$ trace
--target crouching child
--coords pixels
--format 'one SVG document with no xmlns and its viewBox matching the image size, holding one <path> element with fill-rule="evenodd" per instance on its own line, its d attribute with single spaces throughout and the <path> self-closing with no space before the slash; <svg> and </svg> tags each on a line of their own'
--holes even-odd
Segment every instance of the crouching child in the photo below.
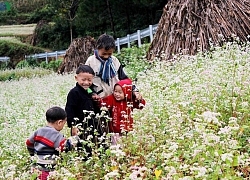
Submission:
<svg viewBox="0 0 250 180">
<path fill-rule="evenodd" d="M 63 128 L 67 120 L 67 116 L 66 112 L 61 108 L 56 106 L 47 110 L 46 115 L 47 125 L 38 129 L 34 132 L 32 134 L 26 141 L 26 145 L 30 155 L 32 156 L 33 162 L 32 167 L 33 171 L 39 173 L 38 179 L 43 180 L 47 180 L 50 172 L 55 170 L 56 159 L 62 151 L 67 151 L 71 150 L 75 145 L 74 141 L 70 139 L 66 139 L 62 133 L 60 132 Z"/>
</svg>

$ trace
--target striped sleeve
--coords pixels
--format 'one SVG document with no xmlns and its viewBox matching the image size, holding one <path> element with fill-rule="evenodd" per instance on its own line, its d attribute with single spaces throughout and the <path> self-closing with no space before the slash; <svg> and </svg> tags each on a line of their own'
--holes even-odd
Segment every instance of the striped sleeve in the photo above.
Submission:
<svg viewBox="0 0 250 180">
<path fill-rule="evenodd" d="M 66 151 L 73 149 L 70 147 L 71 145 L 64 136 L 60 133 L 59 132 L 56 142 L 58 143 L 55 143 L 54 148 L 58 149 L 62 152 L 64 151 L 68 152 Z"/>
<path fill-rule="evenodd" d="M 34 154 L 35 149 L 34 148 L 34 138 L 35 134 L 33 134 L 29 137 L 30 138 L 26 140 L 26 146 L 28 151 L 31 156 L 35 155 Z"/>
</svg>

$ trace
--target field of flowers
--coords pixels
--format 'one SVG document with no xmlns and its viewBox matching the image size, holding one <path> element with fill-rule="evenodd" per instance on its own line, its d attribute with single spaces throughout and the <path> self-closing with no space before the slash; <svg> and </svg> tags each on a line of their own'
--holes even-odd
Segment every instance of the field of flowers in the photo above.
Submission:
<svg viewBox="0 0 250 180">
<path fill-rule="evenodd" d="M 135 110 L 134 117 L 135 121 L 134 130 L 122 139 L 122 144 L 111 148 L 102 154 L 97 150 L 93 157 L 87 161 L 79 160 L 80 155 L 76 152 L 63 153 L 54 176 L 58 179 L 144 179 L 159 179 L 164 180 L 179 179 L 183 180 L 204 179 L 248 179 L 250 172 L 250 111 L 249 107 L 250 99 L 250 46 L 246 45 L 241 47 L 234 43 L 229 43 L 222 47 L 215 47 L 212 52 L 191 57 L 183 56 L 177 57 L 175 62 L 155 62 L 153 67 L 137 75 L 138 80 L 136 84 L 146 100 L 147 104 L 143 110 Z M 39 127 L 45 125 L 45 110 L 54 105 L 64 107 L 68 91 L 75 85 L 74 74 L 62 75 L 53 74 L 48 76 L 12 81 L 0 82 L 0 132 L 1 136 L 0 151 L 0 179 L 35 179 L 35 175 L 30 175 L 30 159 L 25 146 L 25 140 L 30 134 Z M 65 126 L 62 132 L 69 137 L 69 129 Z M 129 69 L 125 70 L 129 73 Z"/>
</svg>

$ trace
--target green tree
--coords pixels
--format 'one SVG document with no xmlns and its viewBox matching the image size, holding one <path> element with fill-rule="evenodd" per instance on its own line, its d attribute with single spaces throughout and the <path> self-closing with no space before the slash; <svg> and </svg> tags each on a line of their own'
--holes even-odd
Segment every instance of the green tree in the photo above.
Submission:
<svg viewBox="0 0 250 180">
<path fill-rule="evenodd" d="M 70 38 L 72 43 L 73 37 L 73 22 L 77 14 L 77 10 L 79 5 L 79 0 L 59 0 L 57 1 L 52 1 L 52 4 L 54 4 L 54 6 L 58 7 L 57 9 L 58 13 L 57 16 L 61 17 L 63 19 L 67 20 L 69 22 L 70 28 Z"/>
</svg>

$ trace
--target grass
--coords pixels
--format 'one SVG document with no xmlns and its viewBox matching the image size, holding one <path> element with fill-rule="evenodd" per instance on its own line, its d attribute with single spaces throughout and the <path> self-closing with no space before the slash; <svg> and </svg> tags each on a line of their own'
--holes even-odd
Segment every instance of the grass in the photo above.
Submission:
<svg viewBox="0 0 250 180">
<path fill-rule="evenodd" d="M 0 26 L 0 41 L 2 40 L 11 41 L 9 42 L 19 43 L 23 44 L 20 39 L 20 38 L 28 36 L 33 34 L 36 26 L 36 24 L 28 24 L 26 25 L 6 25 Z"/>
<path fill-rule="evenodd" d="M 95 148 L 93 157 L 87 161 L 78 160 L 82 155 L 74 151 L 61 154 L 62 159 L 58 159 L 58 166 L 55 175 L 57 179 L 109 179 L 113 180 L 124 179 L 159 179 L 163 180 L 176 179 L 180 180 L 209 179 L 248 179 L 250 172 L 249 164 L 250 154 L 249 108 L 250 98 L 250 49 L 249 45 L 242 47 L 234 43 L 228 43 L 223 47 L 217 47 L 211 52 L 191 57 L 181 56 L 174 62 L 159 62 L 155 59 L 155 66 L 137 75 L 137 85 L 146 101 L 146 107 L 142 110 L 135 110 L 134 115 L 135 122 L 133 131 L 123 138 L 121 144 L 100 154 L 101 148 Z M 47 76 L 11 81 L 0 82 L 0 132 L 1 136 L 0 153 L 0 179 L 36 179 L 30 175 L 30 160 L 25 145 L 26 138 L 36 129 L 45 124 L 45 110 L 54 105 L 65 107 L 67 93 L 75 84 L 73 74 L 60 75 L 52 74 Z M 69 130 L 66 126 L 62 131 L 68 138 Z M 140 70 L 140 64 L 137 65 Z"/>
<path fill-rule="evenodd" d="M 0 26 L 0 36 L 7 36 L 24 35 L 29 35 L 33 34 L 34 29 L 35 31 L 36 24 L 28 24 L 26 25 L 8 25 Z"/>
<path fill-rule="evenodd" d="M 13 70 L 4 70 L 0 71 L 0 81 L 14 80 L 27 79 L 35 77 L 40 77 L 54 73 L 53 72 L 53 70 L 48 70 L 41 68 L 35 67 L 37 68 L 27 67 L 25 68 L 17 68 Z"/>
</svg>

